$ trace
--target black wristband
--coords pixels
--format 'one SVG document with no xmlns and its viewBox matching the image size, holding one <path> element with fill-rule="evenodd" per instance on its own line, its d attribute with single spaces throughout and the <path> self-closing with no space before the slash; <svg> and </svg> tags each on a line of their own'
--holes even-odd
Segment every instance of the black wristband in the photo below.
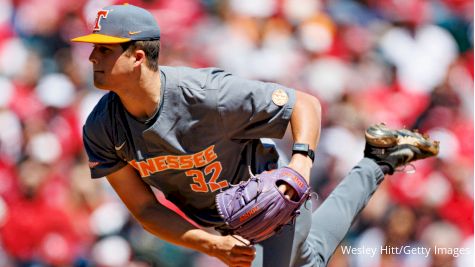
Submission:
<svg viewBox="0 0 475 267">
<path fill-rule="evenodd" d="M 300 143 L 295 143 L 292 148 L 292 155 L 296 153 L 302 154 L 308 156 L 312 161 L 313 164 L 314 160 L 315 154 L 313 150 L 311 150 L 309 145 L 308 144 Z"/>
</svg>

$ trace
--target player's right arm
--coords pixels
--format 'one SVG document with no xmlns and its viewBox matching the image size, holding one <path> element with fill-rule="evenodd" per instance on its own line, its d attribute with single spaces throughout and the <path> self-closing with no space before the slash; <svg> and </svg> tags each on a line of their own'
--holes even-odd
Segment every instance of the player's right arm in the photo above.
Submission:
<svg viewBox="0 0 475 267">
<path fill-rule="evenodd" d="M 250 266 L 255 254 L 255 249 L 252 247 L 247 247 L 230 236 L 217 236 L 197 228 L 173 211 L 159 203 L 150 187 L 144 182 L 130 165 L 127 165 L 122 168 L 108 175 L 107 179 L 115 191 L 126 206 L 132 215 L 143 227 L 146 230 L 163 240 L 204 253 L 211 256 L 216 257 L 225 263 L 230 266 Z"/>
<path fill-rule="evenodd" d="M 192 225 L 178 214 L 159 203 L 149 185 L 144 182 L 133 167 L 118 155 L 117 149 L 128 138 L 117 129 L 125 128 L 121 119 L 119 100 L 115 94 L 109 93 L 101 98 L 101 99 L 89 116 L 83 129 L 83 136 L 84 146 L 88 156 L 92 178 L 101 178 L 105 176 L 123 202 L 131 213 L 146 230 L 163 240 L 216 257 L 230 266 L 250 266 L 254 256 L 254 248 L 246 247 L 230 236 L 223 237 L 211 234 Z"/>
</svg>

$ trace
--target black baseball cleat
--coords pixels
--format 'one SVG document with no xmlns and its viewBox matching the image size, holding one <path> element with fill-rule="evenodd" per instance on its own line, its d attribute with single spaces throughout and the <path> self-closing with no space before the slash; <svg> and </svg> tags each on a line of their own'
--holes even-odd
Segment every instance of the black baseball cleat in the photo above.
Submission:
<svg viewBox="0 0 475 267">
<path fill-rule="evenodd" d="M 439 141 L 432 141 L 427 135 L 423 135 L 417 132 L 417 130 L 412 131 L 407 129 L 395 130 L 388 128 L 385 124 L 381 123 L 370 126 L 365 133 L 366 145 L 364 153 L 365 157 L 375 160 L 379 165 L 384 164 L 390 168 L 387 174 L 393 174 L 398 167 L 407 165 L 413 161 L 430 157 L 437 155 L 439 150 Z"/>
</svg>

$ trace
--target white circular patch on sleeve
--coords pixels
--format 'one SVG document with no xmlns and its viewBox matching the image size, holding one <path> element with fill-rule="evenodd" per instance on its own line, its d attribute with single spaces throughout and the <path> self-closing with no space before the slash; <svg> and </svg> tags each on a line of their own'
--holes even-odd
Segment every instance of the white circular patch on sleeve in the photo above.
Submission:
<svg viewBox="0 0 475 267">
<path fill-rule="evenodd" d="M 281 106 L 285 105 L 288 101 L 289 99 L 287 93 L 282 89 L 276 89 L 272 94 L 272 99 L 273 103 L 277 105 L 277 106 Z"/>
</svg>

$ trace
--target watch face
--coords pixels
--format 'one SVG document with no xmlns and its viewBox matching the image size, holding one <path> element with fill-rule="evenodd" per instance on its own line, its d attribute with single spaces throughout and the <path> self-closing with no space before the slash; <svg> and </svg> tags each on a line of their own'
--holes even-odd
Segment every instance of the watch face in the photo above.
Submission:
<svg viewBox="0 0 475 267">
<path fill-rule="evenodd" d="M 294 143 L 293 150 L 298 151 L 300 151 L 305 152 L 309 150 L 309 146 L 308 144 L 304 144 L 296 143 L 295 145 Z"/>
<path fill-rule="evenodd" d="M 313 150 L 311 150 L 308 144 L 299 143 L 295 143 L 292 149 L 293 153 L 299 153 L 309 156 L 313 163 L 314 158 L 314 154 Z"/>
</svg>

